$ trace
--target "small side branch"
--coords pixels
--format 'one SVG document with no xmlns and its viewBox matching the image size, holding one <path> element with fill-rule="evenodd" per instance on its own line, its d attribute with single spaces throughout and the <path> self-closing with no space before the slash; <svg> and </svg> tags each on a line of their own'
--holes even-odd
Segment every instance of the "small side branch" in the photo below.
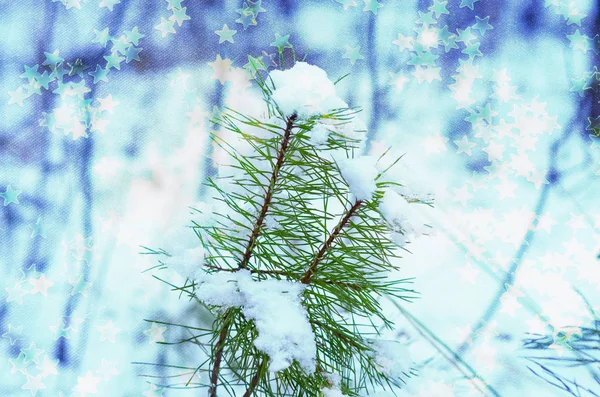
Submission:
<svg viewBox="0 0 600 397">
<path fill-rule="evenodd" d="M 352 216 L 354 216 L 363 203 L 361 200 L 356 200 L 350 209 L 346 213 L 334 229 L 317 254 L 315 258 L 305 273 L 300 282 L 304 284 L 309 284 L 316 273 L 318 266 L 325 256 L 325 255 L 331 247 L 338 236 L 344 228 L 349 222 Z"/>
<path fill-rule="evenodd" d="M 282 141 L 281 146 L 278 152 L 276 163 L 273 169 L 260 213 L 254 226 L 244 253 L 237 270 L 243 269 L 247 268 L 253 249 L 258 238 L 265 218 L 272 199 L 274 189 L 290 142 L 292 131 L 297 115 L 294 114 L 288 118 Z M 223 325 L 219 333 L 219 338 L 215 347 L 215 360 L 212 367 L 210 380 L 209 397 L 217 397 L 217 388 L 224 347 L 229 329 L 230 323 L 229 318 L 232 314 L 234 309 L 230 308 L 224 316 Z M 258 381 L 258 378 L 261 372 L 259 368 L 252 381 L 249 389 L 251 394 Z"/>
<path fill-rule="evenodd" d="M 219 334 L 219 338 L 215 346 L 215 360 L 211 372 L 209 392 L 209 397 L 217 397 L 217 393 L 216 393 L 220 369 L 223 353 L 224 346 L 229 327 L 229 318 L 232 314 L 232 309 L 230 308 L 226 313 L 223 318 L 224 323 Z"/>
<path fill-rule="evenodd" d="M 281 146 L 278 152 L 277 160 L 272 172 L 269 185 L 267 189 L 262 207 L 249 239 L 246 249 L 239 266 L 238 269 L 245 269 L 247 266 L 252 254 L 255 243 L 260 234 L 261 229 L 269 207 L 271 203 L 274 189 L 290 142 L 292 129 L 297 116 L 298 115 L 294 114 L 288 118 L 282 141 Z"/>
<path fill-rule="evenodd" d="M 244 394 L 243 397 L 248 397 L 252 396 L 259 382 L 262 371 L 263 373 L 263 368 L 266 364 L 268 359 L 264 358 L 261 362 L 257 371 L 253 377 L 248 387 L 248 388 Z"/>
</svg>

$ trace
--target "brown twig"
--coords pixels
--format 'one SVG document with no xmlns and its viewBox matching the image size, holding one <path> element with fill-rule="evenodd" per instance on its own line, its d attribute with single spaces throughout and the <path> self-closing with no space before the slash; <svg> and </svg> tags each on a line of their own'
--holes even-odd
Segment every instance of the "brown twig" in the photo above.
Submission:
<svg viewBox="0 0 600 397">
<path fill-rule="evenodd" d="M 284 132 L 282 143 L 278 153 L 277 160 L 272 172 L 270 179 L 270 183 L 267 189 L 261 210 L 251 234 L 246 249 L 239 266 L 238 269 L 242 269 L 246 268 L 250 259 L 254 245 L 259 235 L 270 204 L 273 196 L 273 191 L 289 145 L 293 124 L 297 117 L 295 113 L 287 119 L 286 128 Z"/>
<path fill-rule="evenodd" d="M 250 269 L 251 274 L 262 274 L 267 275 L 271 274 L 287 276 L 292 278 L 295 276 L 294 275 L 288 272 L 283 271 L 279 270 L 272 270 L 254 269 Z M 239 270 L 238 268 L 224 268 L 219 266 L 211 265 L 207 265 L 205 264 L 204 266 L 211 269 L 219 271 L 228 272 L 235 272 Z"/>
<path fill-rule="evenodd" d="M 285 276 L 296 281 L 300 281 L 297 275 L 286 271 L 271 269 L 273 270 L 254 269 L 249 270 L 251 274 L 272 275 L 276 275 Z M 340 281 L 330 280 L 324 280 L 323 283 L 330 285 L 337 285 L 345 288 L 349 288 L 358 291 L 362 290 L 363 288 L 361 285 L 353 283 L 345 283 Z M 218 266 L 212 265 L 206 265 L 204 266 L 213 270 L 225 272 L 235 272 L 239 270 L 236 268 L 226 268 Z"/>
<path fill-rule="evenodd" d="M 309 284 L 316 273 L 317 268 L 320 263 L 338 235 L 340 234 L 342 230 L 348 223 L 350 219 L 356 212 L 359 209 L 363 202 L 360 200 L 356 200 L 352 206 L 346 213 L 332 232 L 319 251 L 315 257 L 315 258 L 305 273 L 300 282 L 304 284 Z"/>
<path fill-rule="evenodd" d="M 298 115 L 294 114 L 288 118 L 281 145 L 278 153 L 277 160 L 272 172 L 269 185 L 266 192 L 264 201 L 261 210 L 251 234 L 244 254 L 237 269 L 238 270 L 246 268 L 251 257 L 254 246 L 259 235 L 270 204 L 272 199 L 273 191 L 289 145 L 294 121 L 295 121 Z M 228 309 L 223 318 L 223 326 L 219 334 L 219 338 L 215 346 L 215 360 L 211 372 L 211 382 L 208 393 L 209 397 L 217 397 L 216 391 L 225 342 L 229 328 L 229 318 L 232 314 L 233 308 Z M 256 385 L 252 386 L 253 383 L 258 383 L 259 370 L 252 380 L 251 385 L 252 391 Z"/>
<path fill-rule="evenodd" d="M 222 355 L 226 337 L 229 327 L 229 317 L 232 313 L 232 309 L 230 307 L 224 316 L 223 321 L 223 326 L 220 331 L 219 338 L 215 346 L 215 359 L 211 373 L 209 392 L 209 397 L 217 397 L 216 393 L 219 373 L 222 359 Z"/>
<path fill-rule="evenodd" d="M 268 359 L 266 357 L 261 363 L 258 370 L 253 377 L 250 384 L 247 389 L 243 396 L 244 397 L 250 397 L 254 392 L 258 384 L 260 377 L 262 368 L 266 363 Z"/>
</svg>

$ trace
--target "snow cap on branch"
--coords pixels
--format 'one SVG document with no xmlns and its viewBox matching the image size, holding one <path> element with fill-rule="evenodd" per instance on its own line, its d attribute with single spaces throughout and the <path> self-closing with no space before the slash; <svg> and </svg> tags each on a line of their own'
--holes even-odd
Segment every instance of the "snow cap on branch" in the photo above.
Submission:
<svg viewBox="0 0 600 397">
<path fill-rule="evenodd" d="M 342 397 L 345 395 L 340 391 L 341 376 L 337 374 L 327 374 L 326 377 L 330 384 L 330 386 L 321 390 L 323 397 Z"/>
<path fill-rule="evenodd" d="M 428 228 L 422 223 L 419 215 L 412 206 L 403 196 L 392 190 L 387 190 L 384 194 L 380 207 L 381 212 L 392 232 L 392 238 L 398 245 L 403 246 L 408 238 L 426 233 Z"/>
<path fill-rule="evenodd" d="M 320 123 L 316 123 L 312 130 L 310 132 L 310 143 L 316 147 L 319 147 L 326 144 L 328 140 L 329 136 L 329 132 L 325 126 Z"/>
<path fill-rule="evenodd" d="M 270 279 L 259 281 L 253 280 L 249 271 L 245 270 L 234 272 L 219 272 L 212 274 L 206 273 L 198 278 L 197 297 L 207 304 L 220 306 L 224 309 L 231 307 L 242 307 L 242 312 L 247 319 L 254 320 L 259 336 L 254 340 L 255 347 L 269 356 L 269 371 L 275 372 L 287 369 L 295 359 L 306 372 L 311 373 L 315 372 L 316 354 L 315 338 L 308 320 L 306 309 L 302 306 L 300 296 L 306 287 L 302 284 L 284 280 Z"/>
<path fill-rule="evenodd" d="M 339 133 L 349 138 L 357 140 L 364 143 L 366 137 L 367 127 L 366 123 L 362 119 L 358 117 L 354 117 L 351 122 L 342 124 L 336 128 Z"/>
<path fill-rule="evenodd" d="M 374 350 L 374 358 L 381 370 L 392 378 L 400 378 L 411 371 L 412 360 L 406 347 L 398 342 L 389 340 L 372 340 L 372 346 Z"/>
<path fill-rule="evenodd" d="M 193 278 L 200 270 L 203 266 L 206 252 L 202 245 L 200 240 L 194 231 L 191 227 L 179 225 L 170 228 L 167 232 L 166 244 L 165 249 L 169 256 L 162 260 L 167 266 L 171 267 L 184 277 L 189 277 Z"/>
<path fill-rule="evenodd" d="M 367 200 L 371 199 L 377 188 L 375 180 L 379 172 L 375 166 L 376 160 L 371 156 L 362 156 L 354 158 L 339 160 L 338 165 L 342 175 L 348 184 L 351 192 L 356 198 L 358 200 Z"/>
<path fill-rule="evenodd" d="M 343 100 L 336 95 L 334 83 L 327 76 L 326 72 L 319 67 L 303 62 L 296 62 L 292 68 L 283 71 L 277 70 L 271 71 L 269 75 L 275 87 L 271 97 L 277 104 L 280 110 L 286 115 L 290 115 L 296 113 L 299 118 L 306 118 L 317 115 L 327 113 L 335 109 L 346 108 L 349 106 Z"/>
</svg>

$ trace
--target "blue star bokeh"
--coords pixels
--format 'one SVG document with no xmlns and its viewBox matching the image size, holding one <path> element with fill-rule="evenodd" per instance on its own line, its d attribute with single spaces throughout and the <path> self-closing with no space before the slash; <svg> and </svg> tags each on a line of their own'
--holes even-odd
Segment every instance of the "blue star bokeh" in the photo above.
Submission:
<svg viewBox="0 0 600 397">
<path fill-rule="evenodd" d="M 252 90 L 251 66 L 271 70 L 291 63 L 294 57 L 322 67 L 337 84 L 339 96 L 359 108 L 368 128 L 367 154 L 379 155 L 388 150 L 405 155 L 395 175 L 400 183 L 435 195 L 435 209 L 426 215 L 436 234 L 412 241 L 402 263 L 402 277 L 412 277 L 420 298 L 405 307 L 409 314 L 386 306 L 397 327 L 392 337 L 407 344 L 420 373 L 398 392 L 398 396 L 600 396 L 598 340 L 600 289 L 600 105 L 599 101 L 600 3 L 594 0 L 282 0 L 278 1 L 0 0 L 0 309 L 0 396 L 153 396 L 198 395 L 199 390 L 181 388 L 191 376 L 205 381 L 195 350 L 161 345 L 182 338 L 182 331 L 166 325 L 194 315 L 187 303 L 146 270 L 156 265 L 154 257 L 140 254 L 143 246 L 160 247 L 166 230 L 187 216 L 187 207 L 204 199 L 203 179 L 212 174 L 219 156 L 208 135 L 216 131 L 208 119 Z"/>
</svg>

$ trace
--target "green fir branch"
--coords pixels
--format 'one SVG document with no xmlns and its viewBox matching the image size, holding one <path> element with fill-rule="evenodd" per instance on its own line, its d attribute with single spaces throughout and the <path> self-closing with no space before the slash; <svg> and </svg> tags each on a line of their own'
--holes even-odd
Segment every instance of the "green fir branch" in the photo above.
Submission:
<svg viewBox="0 0 600 397">
<path fill-rule="evenodd" d="M 361 142 L 335 131 L 353 120 L 360 109 L 354 108 L 335 109 L 327 113 L 302 119 L 295 114 L 285 116 L 271 97 L 275 88 L 270 77 L 261 75 L 255 58 L 249 57 L 249 64 L 267 105 L 270 118 L 265 120 L 254 118 L 229 108 L 212 121 L 228 133 L 227 137 L 211 133 L 212 140 L 229 158 L 229 165 L 222 165 L 223 173 L 208 179 L 205 184 L 218 208 L 211 215 L 211 224 L 193 221 L 193 229 L 205 253 L 201 271 L 208 274 L 248 272 L 255 281 L 277 279 L 302 284 L 304 288 L 301 298 L 316 343 L 316 372 L 308 373 L 296 360 L 288 367 L 275 373 L 269 371 L 270 357 L 254 345 L 258 332 L 255 322 L 245 317 L 241 307 L 222 308 L 208 305 L 196 296 L 203 283 L 187 279 L 182 287 L 155 275 L 156 279 L 208 309 L 215 315 L 211 329 L 161 321 L 145 320 L 184 329 L 188 334 L 176 340 L 160 343 L 166 345 L 196 344 L 206 353 L 208 359 L 196 368 L 180 367 L 193 372 L 185 386 L 203 387 L 191 381 L 200 372 L 208 374 L 208 397 L 216 397 L 220 386 L 231 396 L 237 386 L 245 389 L 243 396 L 320 396 L 322 388 L 330 386 L 329 374 L 341 374 L 340 390 L 351 396 L 380 387 L 393 389 L 402 386 L 407 378 L 416 375 L 413 369 L 400 378 L 393 378 L 384 372 L 376 361 L 371 338 L 377 338 L 381 328 L 393 328 L 393 323 L 384 315 L 380 302 L 383 295 L 409 302 L 416 296 L 416 291 L 405 287 L 412 279 L 390 280 L 389 273 L 397 271 L 398 247 L 389 237 L 389 230 L 379 208 L 385 190 L 395 186 L 384 178 L 388 170 L 400 161 L 401 155 L 376 177 L 377 190 L 369 200 L 355 200 L 332 154 L 353 157 Z M 317 124 L 326 125 L 330 133 L 326 144 L 318 150 L 311 142 L 311 133 Z M 164 255 L 174 260 L 167 251 L 145 248 L 147 254 Z M 240 152 L 234 143 L 238 140 L 249 147 L 251 153 Z M 264 131 L 261 137 L 245 132 L 249 126 Z"/>
</svg>

